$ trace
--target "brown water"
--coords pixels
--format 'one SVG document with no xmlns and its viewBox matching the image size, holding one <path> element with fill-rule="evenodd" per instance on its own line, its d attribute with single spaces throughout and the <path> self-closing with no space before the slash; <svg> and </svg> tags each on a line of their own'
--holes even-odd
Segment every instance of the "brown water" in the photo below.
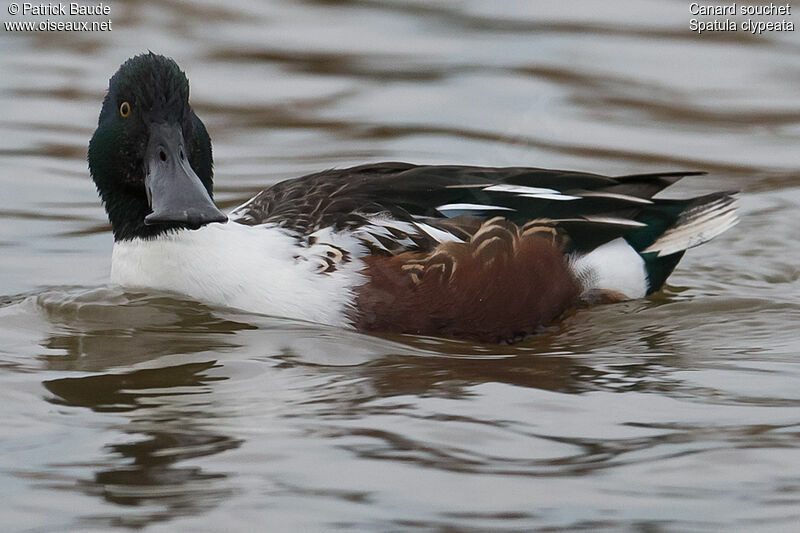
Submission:
<svg viewBox="0 0 800 533">
<path fill-rule="evenodd" d="M 244 3 L 235 9 L 190 1 L 111 3 L 111 33 L 0 33 L 0 491 L 2 531 L 81 531 L 144 528 L 148 531 L 630 530 L 643 531 L 797 530 L 800 519 L 800 152 L 800 33 L 692 34 L 687 2 L 662 0 L 573 1 L 277 1 Z M 665 291 L 647 300 L 580 311 L 521 346 L 498 348 L 411 337 L 382 338 L 209 307 L 156 294 L 127 294 L 107 284 L 112 238 L 86 169 L 85 154 L 108 78 L 125 58 L 148 48 L 175 57 L 191 77 L 193 103 L 213 135 L 219 200 L 228 208 L 279 179 L 331 167 L 381 160 L 498 165 L 522 164 L 616 173 L 685 169 L 710 171 L 709 176 L 681 182 L 674 194 L 695 194 L 717 189 L 743 188 L 741 225 L 687 255 Z"/>
</svg>

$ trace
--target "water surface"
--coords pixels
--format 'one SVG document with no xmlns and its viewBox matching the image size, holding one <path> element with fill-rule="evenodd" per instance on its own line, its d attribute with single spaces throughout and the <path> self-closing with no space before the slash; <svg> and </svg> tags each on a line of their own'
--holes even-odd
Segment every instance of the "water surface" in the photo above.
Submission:
<svg viewBox="0 0 800 533">
<path fill-rule="evenodd" d="M 613 2 L 274 1 L 226 7 L 200 1 L 112 3 L 113 32 L 0 34 L 0 221 L 0 509 L 4 530 L 37 532 L 142 529 L 153 531 L 343 530 L 347 531 L 622 530 L 645 531 L 793 530 L 800 521 L 800 269 L 800 155 L 800 38 L 797 33 L 693 35 L 685 1 L 617 0 Z M 147 49 L 175 57 L 190 76 L 193 103 L 214 138 L 218 201 L 230 208 L 272 182 L 325 168 L 381 160 L 556 167 L 612 173 L 692 169 L 710 173 L 678 184 L 669 194 L 692 195 L 719 189 L 742 189 L 742 222 L 734 230 L 687 255 L 663 292 L 644 300 L 579 311 L 520 345 L 497 347 L 404 336 L 378 337 L 205 306 L 163 294 L 127 293 L 107 284 L 112 237 L 86 168 L 85 153 L 109 77 L 124 59 Z"/>
</svg>

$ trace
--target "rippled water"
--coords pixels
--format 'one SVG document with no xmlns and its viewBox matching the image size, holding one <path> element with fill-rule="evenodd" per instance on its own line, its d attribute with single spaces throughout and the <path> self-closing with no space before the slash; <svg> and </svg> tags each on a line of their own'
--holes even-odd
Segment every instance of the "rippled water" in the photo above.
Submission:
<svg viewBox="0 0 800 533">
<path fill-rule="evenodd" d="M 574 1 L 273 1 L 228 8 L 198 1 L 113 2 L 111 33 L 0 33 L 0 421 L 0 517 L 3 531 L 76 531 L 145 528 L 149 531 L 484 530 L 795 530 L 800 520 L 800 238 L 797 231 L 800 200 L 800 33 L 693 35 L 686 2 L 665 0 Z M 218 200 L 228 208 L 279 179 L 326 168 L 379 160 L 557 167 L 615 173 L 686 169 L 711 172 L 676 186 L 675 195 L 742 188 L 742 222 L 734 230 L 687 255 L 665 291 L 646 300 L 579 311 L 527 342 L 502 348 L 412 337 L 372 337 L 325 327 L 217 309 L 159 294 L 129 294 L 107 285 L 112 238 L 86 169 L 85 154 L 108 78 L 125 58 L 148 48 L 175 57 L 191 77 L 193 102 L 215 140 Z"/>
</svg>

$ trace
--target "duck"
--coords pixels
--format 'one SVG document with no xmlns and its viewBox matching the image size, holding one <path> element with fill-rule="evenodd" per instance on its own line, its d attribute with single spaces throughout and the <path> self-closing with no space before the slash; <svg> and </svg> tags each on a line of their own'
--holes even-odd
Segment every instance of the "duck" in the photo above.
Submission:
<svg viewBox="0 0 800 533">
<path fill-rule="evenodd" d="M 151 52 L 128 58 L 111 78 L 88 150 L 89 170 L 110 222 L 113 238 L 110 281 L 126 290 L 166 291 L 212 305 L 378 334 L 407 334 L 490 343 L 516 342 L 542 330 L 570 312 L 586 306 L 642 298 L 661 289 L 687 250 L 710 240 L 738 223 L 735 190 L 683 199 L 657 199 L 656 194 L 685 177 L 703 173 L 690 171 L 609 176 L 585 172 L 526 167 L 490 167 L 386 162 L 331 169 L 276 183 L 225 214 L 214 202 L 212 143 L 207 129 L 190 104 L 188 78 L 173 59 Z"/>
</svg>

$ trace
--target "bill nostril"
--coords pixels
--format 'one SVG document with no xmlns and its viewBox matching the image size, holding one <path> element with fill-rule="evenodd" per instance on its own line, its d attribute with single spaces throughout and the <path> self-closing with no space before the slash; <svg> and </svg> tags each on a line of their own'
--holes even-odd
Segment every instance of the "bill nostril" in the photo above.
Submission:
<svg viewBox="0 0 800 533">
<path fill-rule="evenodd" d="M 159 155 L 161 161 L 166 161 L 167 159 L 166 153 L 162 150 L 160 150 Z"/>
<path fill-rule="evenodd" d="M 184 153 L 182 149 L 180 151 L 180 159 L 183 160 L 184 160 Z"/>
</svg>

